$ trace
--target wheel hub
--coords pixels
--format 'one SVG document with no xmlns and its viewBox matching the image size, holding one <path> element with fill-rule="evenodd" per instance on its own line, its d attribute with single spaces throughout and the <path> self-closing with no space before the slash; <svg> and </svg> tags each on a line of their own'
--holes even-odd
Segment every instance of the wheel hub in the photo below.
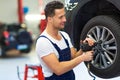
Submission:
<svg viewBox="0 0 120 80">
<path fill-rule="evenodd" d="M 94 51 L 95 50 L 97 50 L 97 52 L 102 53 L 104 52 L 102 42 L 102 40 L 99 40 L 99 41 L 95 43 Z"/>
</svg>

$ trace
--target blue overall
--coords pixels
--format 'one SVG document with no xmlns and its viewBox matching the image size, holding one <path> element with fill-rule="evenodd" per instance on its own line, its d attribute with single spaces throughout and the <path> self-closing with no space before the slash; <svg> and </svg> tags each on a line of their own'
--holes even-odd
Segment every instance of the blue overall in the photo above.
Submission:
<svg viewBox="0 0 120 80">
<path fill-rule="evenodd" d="M 52 44 L 58 52 L 59 54 L 59 59 L 60 63 L 62 61 L 67 61 L 71 60 L 71 54 L 69 44 L 67 40 L 66 38 L 65 40 L 65 38 L 62 34 L 62 38 L 63 37 L 67 46 L 68 47 L 62 50 L 54 43 L 48 38 L 47 37 L 42 35 L 42 36 L 39 37 L 44 37 L 48 39 Z M 59 75 L 59 76 L 54 73 L 53 74 L 53 75 L 49 77 L 45 77 L 45 80 L 75 80 L 75 76 L 73 70 L 71 70 L 61 75 Z"/>
</svg>

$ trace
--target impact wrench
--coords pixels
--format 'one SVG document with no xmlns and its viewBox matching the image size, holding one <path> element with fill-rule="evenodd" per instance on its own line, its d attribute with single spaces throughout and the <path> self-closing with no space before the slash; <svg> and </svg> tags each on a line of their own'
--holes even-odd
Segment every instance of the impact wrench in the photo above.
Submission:
<svg viewBox="0 0 120 80">
<path fill-rule="evenodd" d="M 95 42 L 93 46 L 89 46 L 88 42 L 84 42 L 86 43 L 82 43 L 81 42 L 80 47 L 82 50 L 84 52 L 92 50 L 94 50 L 94 48 L 97 43 Z M 89 61 L 88 63 L 87 61 L 87 66 L 89 75 L 93 78 L 93 80 L 97 79 L 96 78 L 90 71 L 90 63 L 92 61 Z"/>
</svg>

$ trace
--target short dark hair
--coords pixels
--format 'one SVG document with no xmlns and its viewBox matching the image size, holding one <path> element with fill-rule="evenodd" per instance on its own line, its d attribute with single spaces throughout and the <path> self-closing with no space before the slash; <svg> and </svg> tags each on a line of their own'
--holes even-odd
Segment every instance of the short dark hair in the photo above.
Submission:
<svg viewBox="0 0 120 80">
<path fill-rule="evenodd" d="M 49 15 L 51 17 L 55 15 L 55 9 L 60 9 L 64 8 L 64 4 L 62 2 L 58 1 L 52 1 L 48 3 L 45 7 L 45 10 L 44 8 L 46 19 Z"/>
</svg>

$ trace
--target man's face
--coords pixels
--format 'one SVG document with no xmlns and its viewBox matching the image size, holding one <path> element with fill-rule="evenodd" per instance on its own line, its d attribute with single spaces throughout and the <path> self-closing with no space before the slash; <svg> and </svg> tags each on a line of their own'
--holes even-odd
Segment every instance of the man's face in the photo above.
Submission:
<svg viewBox="0 0 120 80">
<path fill-rule="evenodd" d="M 56 9 L 55 11 L 55 14 L 52 18 L 52 23 L 54 28 L 59 29 L 63 29 L 66 21 L 65 12 L 64 8 L 60 9 Z"/>
</svg>

